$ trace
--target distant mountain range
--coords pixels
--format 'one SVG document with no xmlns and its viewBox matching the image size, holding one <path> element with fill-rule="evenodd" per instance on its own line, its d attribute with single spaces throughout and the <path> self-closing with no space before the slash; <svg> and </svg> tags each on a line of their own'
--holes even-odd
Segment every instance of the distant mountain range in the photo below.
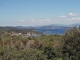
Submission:
<svg viewBox="0 0 80 60">
<path fill-rule="evenodd" d="M 4 26 L 7 27 L 14 27 L 22 29 L 40 29 L 41 28 L 46 29 L 44 28 L 48 29 L 61 28 L 67 28 L 76 27 L 74 26 L 79 27 L 80 25 L 80 23 L 76 23 L 76 24 L 65 25 L 61 24 L 54 24 L 48 25 L 38 26 L 32 27 L 34 26 L 25 27 L 27 26 Z"/>
<path fill-rule="evenodd" d="M 76 26 L 77 27 L 79 27 L 80 25 L 80 23 L 75 24 L 66 25 L 60 24 L 54 24 L 41 26 L 37 26 L 36 28 L 45 28 L 49 29 L 52 28 L 50 29 L 59 28 L 72 28 Z"/>
<path fill-rule="evenodd" d="M 80 23 L 76 23 L 78 24 L 74 24 L 66 25 L 70 27 L 76 27 L 74 26 L 79 27 L 80 25 Z"/>
</svg>

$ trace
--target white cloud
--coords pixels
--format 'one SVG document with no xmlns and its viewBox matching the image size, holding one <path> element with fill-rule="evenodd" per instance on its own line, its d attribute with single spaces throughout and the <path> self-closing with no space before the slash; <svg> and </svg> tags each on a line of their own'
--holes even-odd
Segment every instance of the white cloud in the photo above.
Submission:
<svg viewBox="0 0 80 60">
<path fill-rule="evenodd" d="M 70 16 L 77 16 L 77 13 L 69 13 Z"/>
<path fill-rule="evenodd" d="M 46 20 L 52 20 L 50 19 L 43 19 Z"/>
<path fill-rule="evenodd" d="M 50 22 L 51 22 L 51 19 L 29 19 L 29 22 L 38 23 Z"/>
<path fill-rule="evenodd" d="M 56 18 L 55 17 L 53 18 L 49 18 L 37 19 L 30 19 L 24 20 L 20 20 L 20 24 L 19 22 L 20 25 L 31 26 L 43 25 L 54 24 L 70 24 L 80 22 L 80 17 L 76 16 L 77 17 L 72 16 L 72 17 L 68 15 L 62 15 Z"/>
<path fill-rule="evenodd" d="M 51 21 L 51 19 L 44 19 L 44 21 L 52 22 Z"/>
<path fill-rule="evenodd" d="M 79 18 L 72 18 L 72 20 L 80 20 L 80 16 Z"/>
<path fill-rule="evenodd" d="M 68 16 L 58 16 L 61 18 L 66 18 Z"/>
<path fill-rule="evenodd" d="M 37 23 L 43 22 L 43 20 L 39 20 L 33 19 L 31 20 L 30 21 L 30 22 Z"/>
<path fill-rule="evenodd" d="M 36 22 L 36 20 L 32 19 L 30 20 L 28 21 L 30 22 Z"/>
<path fill-rule="evenodd" d="M 20 20 L 20 22 L 25 22 L 27 20 Z"/>
<path fill-rule="evenodd" d="M 35 20 L 31 20 L 31 22 L 37 22 Z"/>
</svg>

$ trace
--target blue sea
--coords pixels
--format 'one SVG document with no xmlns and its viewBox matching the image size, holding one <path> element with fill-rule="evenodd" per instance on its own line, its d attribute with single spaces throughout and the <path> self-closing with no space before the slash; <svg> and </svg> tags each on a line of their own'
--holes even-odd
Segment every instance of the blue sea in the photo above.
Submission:
<svg viewBox="0 0 80 60">
<path fill-rule="evenodd" d="M 67 30 L 70 28 L 57 28 L 51 29 L 47 29 L 41 28 L 43 29 L 39 28 L 41 29 L 36 29 L 40 32 L 41 32 L 45 34 L 64 34 L 66 31 Z"/>
</svg>

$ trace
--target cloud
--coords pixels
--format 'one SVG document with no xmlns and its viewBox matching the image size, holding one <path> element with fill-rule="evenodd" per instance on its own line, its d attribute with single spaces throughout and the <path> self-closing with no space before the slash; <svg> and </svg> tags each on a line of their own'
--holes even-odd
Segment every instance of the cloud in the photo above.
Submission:
<svg viewBox="0 0 80 60">
<path fill-rule="evenodd" d="M 51 21 L 51 19 L 44 19 L 44 21 L 52 22 Z"/>
<path fill-rule="evenodd" d="M 43 19 L 46 20 L 52 20 L 50 19 Z"/>
<path fill-rule="evenodd" d="M 72 18 L 72 20 L 80 20 L 80 16 L 79 18 Z"/>
<path fill-rule="evenodd" d="M 66 18 L 68 16 L 58 16 L 61 18 Z"/>
<path fill-rule="evenodd" d="M 20 20 L 20 22 L 25 22 L 27 20 Z"/>
<path fill-rule="evenodd" d="M 80 17 L 77 15 L 76 17 L 72 16 L 69 15 L 69 13 L 66 15 L 62 15 L 56 18 L 55 17 L 53 18 L 47 18 L 35 19 L 30 19 L 24 20 L 20 20 L 19 24 L 21 25 L 28 26 L 32 26 L 43 25 L 56 24 L 62 24 L 66 25 L 67 24 L 71 24 L 75 23 L 80 22 Z"/>
<path fill-rule="evenodd" d="M 38 23 L 50 22 L 51 22 L 51 19 L 29 19 L 29 22 Z"/>
<path fill-rule="evenodd" d="M 36 20 L 31 20 L 31 22 L 36 22 Z"/>
<path fill-rule="evenodd" d="M 77 13 L 69 13 L 70 16 L 77 16 Z"/>
</svg>

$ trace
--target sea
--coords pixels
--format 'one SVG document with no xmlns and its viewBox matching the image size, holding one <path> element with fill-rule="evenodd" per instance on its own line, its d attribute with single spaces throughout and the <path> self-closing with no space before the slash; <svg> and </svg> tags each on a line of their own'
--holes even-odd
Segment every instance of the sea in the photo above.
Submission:
<svg viewBox="0 0 80 60">
<path fill-rule="evenodd" d="M 70 28 L 56 28 L 52 29 L 42 28 L 38 28 L 37 31 L 41 32 L 48 35 L 53 34 L 63 34 Z"/>
</svg>

